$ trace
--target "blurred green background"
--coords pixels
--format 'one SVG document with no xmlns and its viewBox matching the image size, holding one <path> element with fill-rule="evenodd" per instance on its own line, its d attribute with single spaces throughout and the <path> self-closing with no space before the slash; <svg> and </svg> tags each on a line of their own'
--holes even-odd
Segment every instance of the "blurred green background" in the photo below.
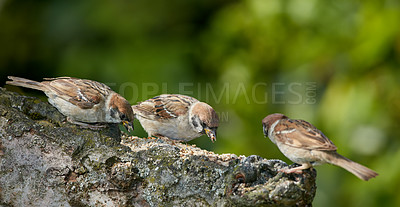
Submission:
<svg viewBox="0 0 400 207">
<path fill-rule="evenodd" d="M 155 0 L 151 1 L 143 0 L 120 1 L 0 0 L 0 79 L 3 86 L 8 74 L 39 80 L 45 77 L 70 76 L 91 79 L 106 83 L 134 104 L 162 93 L 180 93 L 193 96 L 212 105 L 220 115 L 221 121 L 217 140 L 214 144 L 205 136 L 191 142 L 202 148 L 221 153 L 232 153 L 248 156 L 254 154 L 267 158 L 278 158 L 290 163 L 269 140 L 263 136 L 261 122 L 262 118 L 271 113 L 281 112 L 292 118 L 307 120 L 323 131 L 338 147 L 338 152 L 377 171 L 381 175 L 367 182 L 362 181 L 341 168 L 327 165 L 317 167 L 317 193 L 313 206 L 400 206 L 400 131 L 400 4 L 399 0 L 331 1 L 303 0 L 247 0 L 243 1 L 213 0 Z M 27 89 L 6 87 L 20 93 L 44 97 L 42 93 Z M 135 135 L 146 136 L 139 123 L 135 123 Z"/>
</svg>

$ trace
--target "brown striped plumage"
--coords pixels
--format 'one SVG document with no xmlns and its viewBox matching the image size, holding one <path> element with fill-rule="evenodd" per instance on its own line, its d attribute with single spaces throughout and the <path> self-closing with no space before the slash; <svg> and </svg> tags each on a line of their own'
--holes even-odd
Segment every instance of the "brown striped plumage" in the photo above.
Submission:
<svg viewBox="0 0 400 207">
<path fill-rule="evenodd" d="M 311 124 L 303 120 L 293 120 L 282 114 L 270 114 L 262 120 L 264 134 L 269 137 L 272 142 L 277 145 L 281 152 L 292 161 L 302 165 L 299 167 L 285 170 L 283 171 L 288 173 L 297 172 L 301 172 L 302 169 L 306 169 L 316 165 L 327 163 L 333 164 L 341 167 L 347 170 L 363 180 L 368 180 L 378 175 L 377 173 L 370 169 L 346 158 L 336 152 L 337 148 L 330 139 L 329 139 L 319 130 Z"/>
<path fill-rule="evenodd" d="M 175 118 L 188 112 L 190 106 L 194 103 L 200 102 L 194 98 L 187 96 L 182 95 L 166 94 L 163 95 L 157 96 L 142 102 L 132 107 L 134 108 L 135 114 L 141 115 L 145 117 L 150 117 L 156 119 L 166 119 Z"/>
<path fill-rule="evenodd" d="M 150 136 L 157 136 L 159 135 L 178 140 L 188 141 L 198 137 L 203 134 L 207 134 L 213 142 L 216 138 L 216 132 L 219 122 L 218 116 L 212 107 L 205 103 L 201 102 L 194 98 L 188 96 L 176 94 L 163 94 L 147 100 L 133 106 L 132 107 L 137 119 L 138 119 L 146 131 Z"/>
<path fill-rule="evenodd" d="M 45 78 L 43 82 L 38 82 L 19 77 L 9 76 L 12 81 L 8 81 L 5 83 L 12 85 L 25 87 L 43 91 L 48 97 L 50 103 L 54 106 L 72 122 L 78 124 L 85 126 L 90 126 L 85 123 L 118 123 L 122 122 L 129 130 L 132 130 L 132 124 L 134 117 L 132 110 L 128 101 L 104 84 L 95 81 L 68 77 L 50 78 Z"/>
</svg>

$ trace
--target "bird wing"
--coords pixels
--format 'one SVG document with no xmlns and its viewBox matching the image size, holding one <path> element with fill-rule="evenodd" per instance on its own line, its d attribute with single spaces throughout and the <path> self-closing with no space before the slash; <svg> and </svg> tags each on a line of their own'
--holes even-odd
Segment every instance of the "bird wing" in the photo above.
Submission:
<svg viewBox="0 0 400 207">
<path fill-rule="evenodd" d="M 112 91 L 109 87 L 104 84 L 95 81 L 68 77 L 61 77 L 57 78 L 45 78 L 46 81 L 41 82 L 44 84 L 54 93 L 59 97 L 83 109 L 89 109 L 96 105 L 105 100 L 106 95 L 107 95 Z"/>
<path fill-rule="evenodd" d="M 184 114 L 188 112 L 190 105 L 194 103 L 199 101 L 189 96 L 182 95 L 166 94 L 162 94 L 164 95 L 157 96 L 142 102 L 134 106 L 133 107 L 134 113 L 139 115 L 145 118 L 152 119 L 172 119 Z"/>
<path fill-rule="evenodd" d="M 311 124 L 304 120 L 300 120 L 282 119 L 275 127 L 275 138 L 282 143 L 293 147 L 305 149 L 312 150 L 333 151 L 337 149 L 330 139 L 326 137 L 323 133 Z"/>
</svg>

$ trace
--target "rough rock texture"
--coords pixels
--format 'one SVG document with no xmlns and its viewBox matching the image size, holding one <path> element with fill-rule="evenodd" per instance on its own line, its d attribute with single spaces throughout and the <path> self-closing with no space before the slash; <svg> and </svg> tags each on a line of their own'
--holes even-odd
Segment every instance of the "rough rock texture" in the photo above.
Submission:
<svg viewBox="0 0 400 207">
<path fill-rule="evenodd" d="M 316 174 L 315 170 L 308 170 L 301 174 L 284 174 L 278 171 L 288 165 L 278 160 L 267 160 L 255 155 L 247 157 L 230 154 L 219 155 L 188 145 L 160 139 L 121 136 L 118 126 L 113 125 L 100 131 L 83 129 L 65 122 L 65 118 L 53 107 L 47 103 L 35 98 L 22 96 L 0 88 L 0 206 L 311 206 L 316 190 L 315 180 Z"/>
</svg>

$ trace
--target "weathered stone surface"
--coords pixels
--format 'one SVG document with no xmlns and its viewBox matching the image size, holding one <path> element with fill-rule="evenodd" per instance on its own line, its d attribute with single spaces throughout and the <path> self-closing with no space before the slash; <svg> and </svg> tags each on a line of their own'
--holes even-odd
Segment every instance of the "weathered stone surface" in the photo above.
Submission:
<svg viewBox="0 0 400 207">
<path fill-rule="evenodd" d="M 220 155 L 191 146 L 162 139 L 121 136 L 118 126 L 113 125 L 100 131 L 83 129 L 65 122 L 65 118 L 52 106 L 35 98 L 26 97 L 0 89 L 0 206 L 310 206 L 316 191 L 315 180 L 316 174 L 315 170 L 308 170 L 301 174 L 284 174 L 278 171 L 288 165 L 278 160 L 267 160 L 255 155 L 247 157 L 230 154 Z"/>
</svg>

